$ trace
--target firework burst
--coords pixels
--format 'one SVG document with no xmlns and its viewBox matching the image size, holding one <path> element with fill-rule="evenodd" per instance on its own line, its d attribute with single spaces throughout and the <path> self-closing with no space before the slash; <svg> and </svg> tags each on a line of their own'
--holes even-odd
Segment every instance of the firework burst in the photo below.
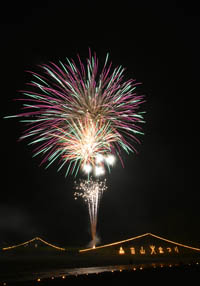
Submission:
<svg viewBox="0 0 200 286">
<path fill-rule="evenodd" d="M 30 138 L 30 145 L 35 145 L 34 156 L 43 155 L 42 163 L 46 163 L 47 167 L 57 160 L 59 161 L 58 171 L 66 164 L 68 165 L 66 175 L 70 173 L 76 176 L 80 168 L 87 173 L 94 172 L 97 174 L 103 174 L 106 166 L 112 165 L 107 158 L 112 157 L 119 157 L 122 162 L 120 154 L 121 149 L 128 153 L 135 151 L 134 143 L 139 141 L 136 136 L 142 134 L 141 129 L 138 123 L 144 122 L 142 112 L 138 111 L 140 106 L 143 101 L 143 96 L 136 93 L 136 88 L 139 83 L 131 79 L 127 81 L 123 82 L 123 77 L 124 69 L 120 66 L 115 68 L 111 71 L 112 64 L 108 64 L 108 54 L 101 70 L 96 55 L 92 56 L 90 52 L 85 66 L 78 55 L 78 65 L 72 60 L 67 59 L 65 63 L 59 62 L 59 64 L 51 63 L 42 65 L 40 74 L 31 71 L 33 79 L 28 85 L 30 89 L 22 92 L 25 97 L 18 99 L 24 102 L 22 107 L 23 111 L 17 115 L 6 117 L 22 117 L 21 121 L 27 123 L 27 128 L 21 139 Z M 100 157 L 104 159 L 99 160 Z"/>
<path fill-rule="evenodd" d="M 100 200 L 104 191 L 107 189 L 106 184 L 106 180 L 101 181 L 97 180 L 95 181 L 91 179 L 89 180 L 81 180 L 79 184 L 76 184 L 76 191 L 74 194 L 76 200 L 80 196 L 86 203 L 88 207 L 89 214 L 90 220 L 91 230 L 92 242 L 92 246 L 95 247 L 96 237 L 97 219 L 99 206 Z"/>
</svg>

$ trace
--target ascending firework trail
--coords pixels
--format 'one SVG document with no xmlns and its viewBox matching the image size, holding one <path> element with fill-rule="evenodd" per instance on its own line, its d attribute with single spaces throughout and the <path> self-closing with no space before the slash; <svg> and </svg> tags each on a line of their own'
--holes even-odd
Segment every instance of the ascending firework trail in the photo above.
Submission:
<svg viewBox="0 0 200 286">
<path fill-rule="evenodd" d="M 91 230 L 92 241 L 91 243 L 92 247 L 95 247 L 97 239 L 96 239 L 97 219 L 99 204 L 102 195 L 105 190 L 107 189 L 106 184 L 106 180 L 102 181 L 97 181 L 99 180 L 93 181 L 91 177 L 89 180 L 81 180 L 79 184 L 76 185 L 76 190 L 77 190 L 74 194 L 76 200 L 78 196 L 83 198 L 83 199 L 86 203 L 87 204 L 89 213 Z"/>
</svg>

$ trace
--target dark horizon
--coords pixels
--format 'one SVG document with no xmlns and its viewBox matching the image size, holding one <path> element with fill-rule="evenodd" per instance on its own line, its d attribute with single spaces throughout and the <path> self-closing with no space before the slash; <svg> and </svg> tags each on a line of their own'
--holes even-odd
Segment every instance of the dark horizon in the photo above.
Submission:
<svg viewBox="0 0 200 286">
<path fill-rule="evenodd" d="M 51 4 L 44 8 L 35 8 L 31 5 L 18 7 L 11 12 L 8 6 L 3 9 L 4 16 L 1 23 L 2 33 L 2 98 L 3 102 L 1 112 L 2 140 L 2 182 L 0 208 L 0 245 L 20 243 L 38 235 L 51 243 L 68 246 L 87 245 L 91 239 L 88 213 L 87 208 L 81 200 L 74 200 L 74 180 L 73 176 L 64 177 L 64 171 L 58 172 L 56 163 L 46 170 L 44 166 L 39 167 L 41 157 L 32 158 L 33 152 L 32 146 L 28 146 L 28 140 L 17 142 L 26 126 L 14 119 L 2 119 L 5 116 L 19 113 L 20 104 L 13 99 L 20 97 L 19 90 L 24 89 L 26 82 L 30 79 L 25 71 L 35 70 L 37 65 L 51 61 L 55 62 L 64 61 L 65 57 L 77 60 L 77 52 L 83 61 L 88 57 L 88 48 L 97 53 L 100 62 L 104 61 L 107 51 L 114 67 L 120 65 L 126 68 L 125 75 L 126 79 L 133 78 L 142 83 L 140 89 L 146 101 L 140 109 L 145 111 L 144 136 L 139 136 L 141 143 L 136 145 L 138 154 L 123 155 L 124 169 L 118 160 L 111 172 L 106 174 L 108 189 L 104 194 L 100 206 L 98 220 L 98 233 L 103 244 L 150 232 L 178 242 L 200 247 L 199 212 L 198 170 L 196 166 L 198 154 L 197 141 L 197 118 L 198 80 L 197 75 L 198 45 L 196 40 L 198 17 L 195 7 L 187 7 L 177 1 L 168 4 L 127 2 L 115 7 L 104 6 L 103 2 L 95 7 L 91 1 L 75 1 L 64 8 Z"/>
</svg>

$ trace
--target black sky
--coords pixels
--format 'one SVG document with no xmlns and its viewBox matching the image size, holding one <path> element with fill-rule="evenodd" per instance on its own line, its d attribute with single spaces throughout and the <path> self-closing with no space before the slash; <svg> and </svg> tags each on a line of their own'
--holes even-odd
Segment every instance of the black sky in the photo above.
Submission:
<svg viewBox="0 0 200 286">
<path fill-rule="evenodd" d="M 78 52 L 83 60 L 88 56 L 88 47 L 94 50 L 102 63 L 108 51 L 114 66 L 123 65 L 126 69 L 126 78 L 135 78 L 143 83 L 141 90 L 146 96 L 146 102 L 142 107 L 146 111 L 144 128 L 145 136 L 141 137 L 141 145 L 136 146 L 139 155 L 124 156 L 125 169 L 118 162 L 107 177 L 108 189 L 104 195 L 100 206 L 98 231 L 103 243 L 124 239 L 146 232 L 151 232 L 184 242 L 200 246 L 199 213 L 198 150 L 198 127 L 197 122 L 198 106 L 198 14 L 195 7 L 185 7 L 177 1 L 156 2 L 152 1 L 111 1 L 110 7 L 105 1 L 75 1 L 61 6 L 54 3 L 44 7 L 36 8 L 30 4 L 26 6 L 6 7 L 2 9 L 1 26 L 1 117 L 19 112 L 19 104 L 11 100 L 20 96 L 17 91 L 24 88 L 27 79 L 26 70 L 34 70 L 36 65 L 50 61 L 64 60 L 66 56 L 75 59 Z M 64 172 L 56 173 L 56 164 L 47 170 L 39 165 L 41 157 L 32 159 L 32 148 L 25 142 L 16 142 L 25 127 L 15 120 L 1 120 L 1 137 L 2 169 L 0 211 L 0 245 L 24 241 L 37 235 L 62 245 L 86 245 L 90 239 L 87 209 L 82 201 L 74 201 L 73 196 L 73 177 L 64 178 Z"/>
</svg>

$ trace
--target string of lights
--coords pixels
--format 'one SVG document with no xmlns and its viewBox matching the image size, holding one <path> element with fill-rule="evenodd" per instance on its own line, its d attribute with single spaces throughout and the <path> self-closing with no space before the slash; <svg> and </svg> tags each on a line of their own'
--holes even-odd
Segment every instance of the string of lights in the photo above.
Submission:
<svg viewBox="0 0 200 286">
<path fill-rule="evenodd" d="M 94 248 L 88 248 L 79 250 L 80 253 L 83 252 L 100 249 L 103 248 L 112 246 L 131 241 L 147 236 L 151 236 L 155 238 L 159 239 L 172 244 L 196 251 L 200 251 L 200 248 L 198 248 L 190 246 L 164 238 L 160 236 L 150 233 L 147 233 L 140 235 L 127 239 L 116 242 L 103 245 L 99 246 L 96 246 L 94 250 Z M 54 245 L 46 241 L 39 237 L 36 237 L 28 241 L 15 245 L 7 247 L 2 248 L 3 251 L 10 250 L 18 247 L 23 246 L 35 241 L 40 241 L 49 246 L 54 248 L 58 250 L 65 251 L 66 249 Z"/>
<path fill-rule="evenodd" d="M 119 244 L 133 240 L 138 239 L 140 238 L 148 235 L 148 233 L 145 233 L 145 234 L 134 237 L 129 239 L 123 240 L 116 242 L 100 246 L 96 246 L 95 250 L 97 249 L 103 248 L 116 245 Z M 84 252 L 92 250 L 94 250 L 93 248 L 86 248 L 88 249 L 79 250 L 79 252 Z"/>
<path fill-rule="evenodd" d="M 89 251 L 112 246 L 127 242 L 141 238 L 147 236 L 151 236 L 164 241 L 167 242 L 174 244 L 178 246 L 179 246 L 193 250 L 200 251 L 200 248 L 197 248 L 183 244 L 173 241 L 169 240 L 159 236 L 155 235 L 151 233 L 146 233 L 144 234 L 127 239 L 112 243 L 100 246 L 96 246 L 96 248 L 90 248 L 79 250 L 80 253 L 83 252 Z"/>
<path fill-rule="evenodd" d="M 198 251 L 200 251 L 200 249 L 198 248 L 197 248 L 183 244 L 169 240 L 162 237 L 158 236 L 154 234 L 149 233 L 149 235 L 153 236 L 154 237 L 164 241 L 167 242 L 180 246 L 186 248 Z"/>
<path fill-rule="evenodd" d="M 41 238 L 40 237 L 36 237 L 28 241 L 24 242 L 20 244 L 15 245 L 3 248 L 1 249 L 4 251 L 13 249 L 18 247 L 23 246 L 35 241 L 36 240 L 40 241 L 49 246 L 62 251 L 64 251 L 67 249 L 59 247 L 49 243 Z"/>
</svg>

